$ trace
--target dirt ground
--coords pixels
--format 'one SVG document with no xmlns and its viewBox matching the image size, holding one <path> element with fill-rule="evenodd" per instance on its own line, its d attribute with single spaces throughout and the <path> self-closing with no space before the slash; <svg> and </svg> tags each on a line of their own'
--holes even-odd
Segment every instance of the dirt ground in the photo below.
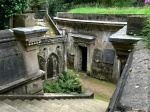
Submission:
<svg viewBox="0 0 150 112">
<path fill-rule="evenodd" d="M 108 101 L 110 100 L 111 96 L 112 96 L 114 91 L 116 87 L 116 85 L 111 83 L 105 82 L 107 81 L 103 81 L 93 78 L 92 78 L 83 73 L 77 73 L 79 74 L 82 81 L 83 89 L 84 91 L 89 90 L 94 92 L 95 96 L 97 96 L 101 98 L 106 99 Z"/>
</svg>

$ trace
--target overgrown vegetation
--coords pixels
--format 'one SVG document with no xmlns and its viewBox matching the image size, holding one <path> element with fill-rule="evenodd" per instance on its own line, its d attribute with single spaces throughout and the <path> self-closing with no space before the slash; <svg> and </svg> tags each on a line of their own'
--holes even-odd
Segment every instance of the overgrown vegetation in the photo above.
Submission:
<svg viewBox="0 0 150 112">
<path fill-rule="evenodd" d="M 46 2 L 45 0 L 28 0 L 29 2 L 29 4 L 28 5 L 32 8 L 37 7 L 37 8 L 42 4 Z"/>
<path fill-rule="evenodd" d="M 69 10 L 69 12 L 74 13 L 91 13 L 106 14 L 148 14 L 150 10 L 150 7 L 137 7 L 123 8 L 108 8 L 94 7 L 81 7 L 77 8 Z"/>
<path fill-rule="evenodd" d="M 43 89 L 45 93 L 69 93 L 76 94 L 81 93 L 81 81 L 78 77 L 78 74 L 74 73 L 74 72 L 70 70 L 66 72 L 65 71 L 59 74 L 58 76 L 58 80 L 55 82 L 47 80 L 46 79 L 43 83 Z"/>
<path fill-rule="evenodd" d="M 149 49 L 150 47 L 150 15 L 148 15 L 146 21 L 145 20 L 145 25 L 142 31 L 142 32 L 143 37 L 142 35 L 143 39 L 147 45 Z"/>
<path fill-rule="evenodd" d="M 135 7 L 144 6 L 144 1 L 142 0 L 48 0 L 49 4 L 50 8 L 49 6 L 50 10 L 49 8 L 50 14 L 54 15 L 53 16 L 57 13 L 55 12 L 67 11 L 71 9 L 77 8 L 80 7 L 96 7 L 94 6 L 99 7 Z M 86 10 L 86 12 L 88 12 L 91 10 Z"/>
<path fill-rule="evenodd" d="M 26 8 L 27 6 L 27 1 L 29 0 L 0 0 L 0 30 L 5 29 L 7 29 L 9 26 L 9 20 L 10 16 L 12 16 L 14 14 L 23 12 Z"/>
</svg>

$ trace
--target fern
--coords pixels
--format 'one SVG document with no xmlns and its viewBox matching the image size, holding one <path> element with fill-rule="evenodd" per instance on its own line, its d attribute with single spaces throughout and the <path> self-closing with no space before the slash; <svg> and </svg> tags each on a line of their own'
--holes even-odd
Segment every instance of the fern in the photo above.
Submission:
<svg viewBox="0 0 150 112">
<path fill-rule="evenodd" d="M 44 92 L 51 93 L 51 92 L 64 93 L 72 93 L 74 94 L 81 93 L 81 80 L 77 77 L 79 77 L 79 75 L 70 70 L 71 71 L 64 72 L 66 71 L 64 71 L 58 75 L 58 80 L 56 82 L 52 82 L 47 80 L 46 79 L 43 83 Z"/>
</svg>

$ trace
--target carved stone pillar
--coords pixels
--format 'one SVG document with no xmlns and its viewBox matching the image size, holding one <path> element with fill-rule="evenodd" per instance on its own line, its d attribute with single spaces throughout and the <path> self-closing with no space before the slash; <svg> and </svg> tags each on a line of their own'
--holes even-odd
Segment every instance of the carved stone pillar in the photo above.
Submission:
<svg viewBox="0 0 150 112">
<path fill-rule="evenodd" d="M 17 39 L 17 43 L 21 48 L 23 52 L 23 57 L 25 61 L 25 65 L 26 69 L 27 72 L 25 77 L 30 77 L 31 81 L 28 82 L 25 86 L 27 93 L 25 94 L 33 94 L 41 90 L 42 90 L 42 78 L 45 72 L 39 69 L 39 65 L 38 60 L 36 46 L 37 48 L 37 44 L 41 43 L 41 38 L 49 28 L 42 27 L 36 26 L 32 26 L 34 27 L 24 27 L 11 29 L 13 30 L 15 35 Z M 17 90 L 16 93 L 18 92 Z"/>
</svg>

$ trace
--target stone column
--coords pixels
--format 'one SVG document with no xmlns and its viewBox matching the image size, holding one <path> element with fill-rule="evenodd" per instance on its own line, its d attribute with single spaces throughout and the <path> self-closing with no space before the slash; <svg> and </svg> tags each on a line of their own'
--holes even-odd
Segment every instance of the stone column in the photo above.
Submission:
<svg viewBox="0 0 150 112">
<path fill-rule="evenodd" d="M 27 94 L 33 94 L 41 90 L 42 88 L 42 78 L 45 72 L 39 69 L 39 65 L 38 61 L 37 52 L 36 47 L 37 49 L 37 44 L 41 43 L 41 38 L 45 33 L 45 32 L 49 30 L 49 28 L 42 27 L 36 26 L 32 26 L 34 27 L 29 27 L 15 28 L 11 30 L 13 30 L 16 37 L 18 41 L 19 42 L 17 42 L 21 49 L 22 49 L 25 62 L 26 72 L 27 70 L 26 77 L 32 78 L 32 81 L 27 84 L 26 87 Z"/>
</svg>

